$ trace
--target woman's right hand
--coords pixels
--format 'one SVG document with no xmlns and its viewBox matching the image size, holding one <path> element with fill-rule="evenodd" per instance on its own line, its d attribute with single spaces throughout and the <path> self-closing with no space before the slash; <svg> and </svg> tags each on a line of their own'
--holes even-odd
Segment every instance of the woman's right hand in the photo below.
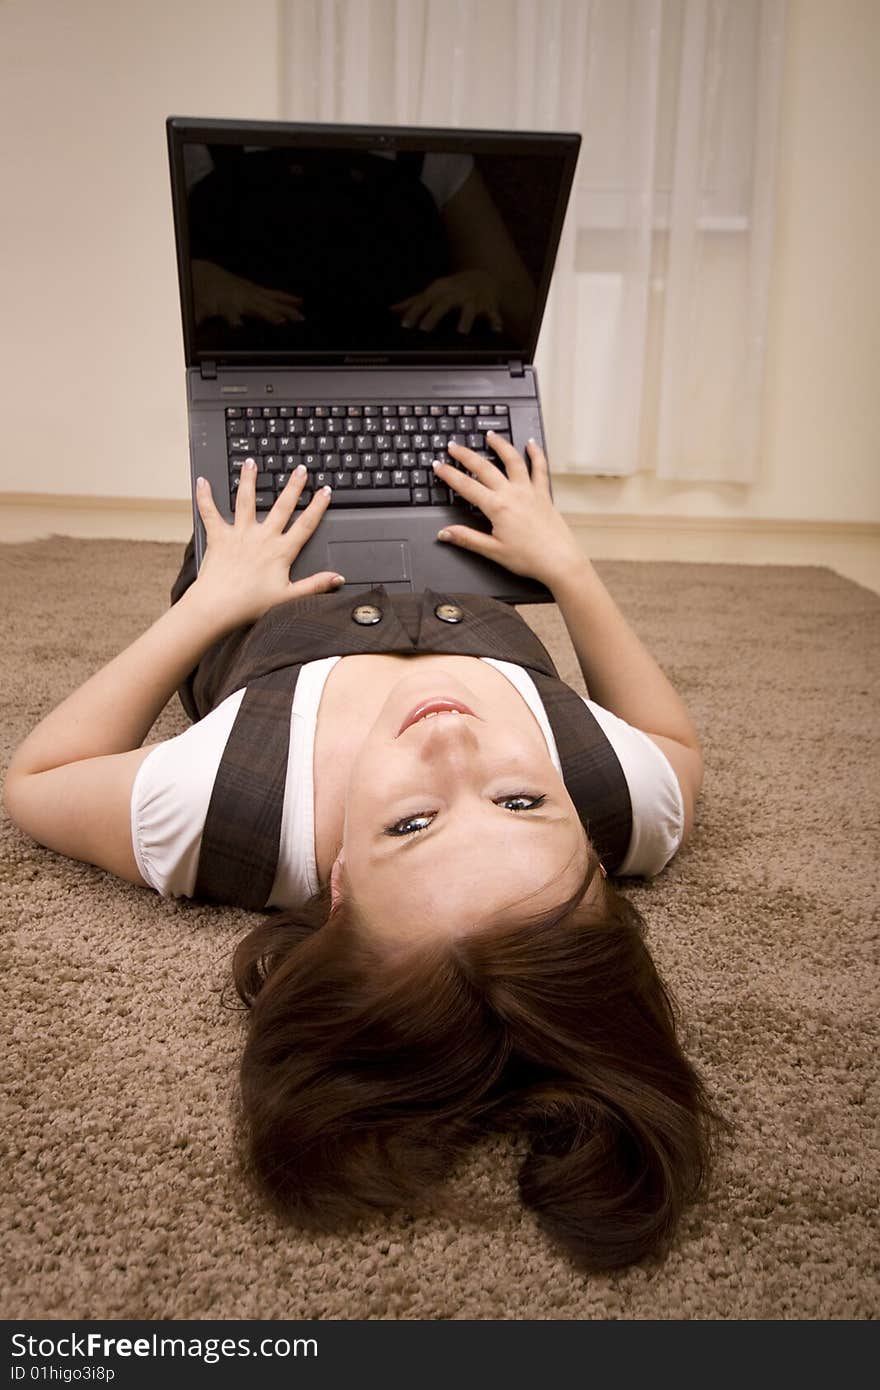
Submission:
<svg viewBox="0 0 880 1390">
<path fill-rule="evenodd" d="M 533 440 L 528 444 L 531 473 L 521 454 L 508 442 L 489 431 L 485 437 L 504 465 L 504 471 L 465 446 L 449 444 L 450 455 L 468 471 L 464 472 L 446 461 L 434 464 L 436 477 L 464 500 L 475 503 L 493 525 L 491 534 L 460 524 L 446 525 L 437 538 L 487 557 L 516 574 L 533 577 L 550 588 L 585 559 L 565 521 L 553 504 L 549 483 L 549 470 L 545 454 Z"/>
</svg>

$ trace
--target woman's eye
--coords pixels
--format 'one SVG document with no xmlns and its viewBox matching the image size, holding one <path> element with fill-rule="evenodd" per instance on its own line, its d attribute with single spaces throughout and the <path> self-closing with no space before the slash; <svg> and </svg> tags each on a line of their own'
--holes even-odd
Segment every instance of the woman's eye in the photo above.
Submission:
<svg viewBox="0 0 880 1390">
<path fill-rule="evenodd" d="M 434 813 L 425 813 L 407 817 L 386 828 L 384 833 L 393 836 L 401 836 L 419 832 L 429 827 Z"/>
<path fill-rule="evenodd" d="M 502 804 L 508 809 L 515 811 L 519 811 L 535 809 L 540 806 L 545 802 L 546 798 L 544 794 L 534 797 L 527 794 L 517 794 L 501 798 L 497 804 Z M 513 806 L 509 804 L 513 802 L 527 803 L 517 806 Z"/>
<path fill-rule="evenodd" d="M 405 818 L 387 827 L 383 833 L 393 836 L 404 836 L 420 832 L 428 828 L 436 813 L 421 813 Z M 496 803 L 513 812 L 517 813 L 538 808 L 546 801 L 546 795 L 532 796 L 528 794 L 513 794 L 496 799 Z"/>
</svg>

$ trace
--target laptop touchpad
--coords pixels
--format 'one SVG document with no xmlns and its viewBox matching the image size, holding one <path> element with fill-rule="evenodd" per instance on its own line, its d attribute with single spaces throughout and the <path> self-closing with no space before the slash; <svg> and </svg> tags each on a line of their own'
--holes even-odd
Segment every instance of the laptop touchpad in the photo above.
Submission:
<svg viewBox="0 0 880 1390">
<path fill-rule="evenodd" d="M 408 542 L 403 540 L 385 541 L 332 541 L 327 544 L 328 568 L 337 569 L 350 583 L 365 582 L 372 584 L 411 580 L 412 576 Z"/>
</svg>

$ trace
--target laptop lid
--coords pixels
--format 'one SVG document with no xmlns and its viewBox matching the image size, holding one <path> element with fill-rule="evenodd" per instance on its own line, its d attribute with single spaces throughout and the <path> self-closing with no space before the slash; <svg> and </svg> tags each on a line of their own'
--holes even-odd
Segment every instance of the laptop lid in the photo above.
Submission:
<svg viewBox="0 0 880 1390">
<path fill-rule="evenodd" d="M 469 130 L 240 121 L 171 117 L 166 121 L 186 367 L 424 366 L 464 367 L 532 363 L 582 138 L 576 133 Z"/>
</svg>

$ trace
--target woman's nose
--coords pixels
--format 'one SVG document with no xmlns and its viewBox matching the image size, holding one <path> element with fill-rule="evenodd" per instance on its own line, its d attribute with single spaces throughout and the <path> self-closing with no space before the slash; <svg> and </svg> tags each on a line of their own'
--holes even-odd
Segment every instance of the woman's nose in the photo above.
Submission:
<svg viewBox="0 0 880 1390">
<path fill-rule="evenodd" d="M 464 755 L 470 756 L 479 743 L 473 728 L 474 719 L 469 716 L 450 713 L 430 716 L 423 721 L 419 731 L 422 755 L 429 760 L 453 758 Z"/>
</svg>

